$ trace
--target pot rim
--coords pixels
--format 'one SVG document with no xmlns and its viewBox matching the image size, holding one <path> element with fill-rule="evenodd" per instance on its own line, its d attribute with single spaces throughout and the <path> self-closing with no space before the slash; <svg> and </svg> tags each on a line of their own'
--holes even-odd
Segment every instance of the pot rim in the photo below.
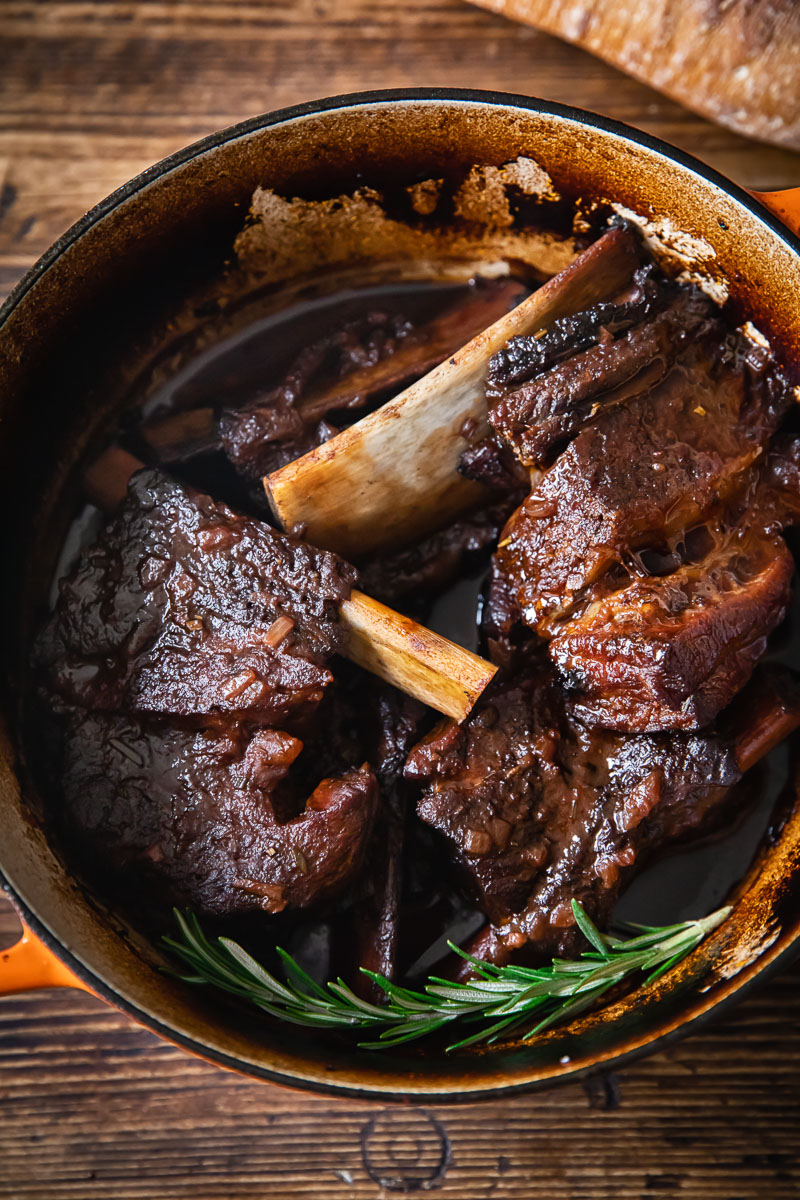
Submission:
<svg viewBox="0 0 800 1200">
<path fill-rule="evenodd" d="M 346 93 L 289 106 L 256 116 L 211 133 L 153 164 L 104 198 L 62 234 L 20 280 L 0 308 L 0 331 L 19 303 L 61 255 L 118 206 L 178 168 L 216 148 L 263 130 L 336 111 L 404 104 L 450 104 L 520 110 L 550 116 L 598 130 L 648 150 L 687 169 L 744 207 L 800 258 L 800 237 L 794 235 L 752 194 L 700 160 L 657 137 L 591 111 L 523 95 L 499 91 L 437 87 L 418 87 Z M 362 1100 L 468 1103 L 524 1091 L 538 1091 L 562 1082 L 574 1082 L 597 1071 L 628 1064 L 666 1046 L 694 1031 L 800 955 L 800 932 L 771 959 L 768 953 L 738 976 L 728 980 L 724 993 L 711 1001 L 700 1001 L 691 1015 L 673 1020 L 667 1028 L 625 1050 L 596 1055 L 594 1062 L 584 1065 L 560 1064 L 544 1076 L 502 1082 L 495 1086 L 461 1084 L 453 1091 L 420 1081 L 420 1086 L 407 1089 L 369 1085 L 354 1087 L 319 1078 L 308 1078 L 266 1068 L 210 1046 L 168 1024 L 127 999 L 93 973 L 64 946 L 3 873 L 0 862 L 0 887 L 5 891 L 30 929 L 97 995 L 158 1036 L 203 1059 L 250 1077 L 317 1093 Z"/>
<path fill-rule="evenodd" d="M 697 1032 L 719 1015 L 729 1009 L 800 957 L 800 934 L 774 958 L 737 983 L 729 979 L 726 992 L 686 1019 L 676 1019 L 669 1028 L 621 1052 L 610 1051 L 606 1057 L 598 1055 L 593 1062 L 581 1066 L 564 1065 L 543 1077 L 503 1082 L 491 1087 L 462 1085 L 452 1091 L 424 1085 L 412 1089 L 384 1088 L 370 1084 L 360 1088 L 318 1078 L 310 1079 L 261 1066 L 212 1047 L 164 1022 L 126 998 L 99 978 L 67 949 L 30 908 L 0 870 L 0 887 L 11 901 L 26 926 L 99 998 L 163 1040 L 202 1060 L 249 1078 L 312 1093 L 347 1099 L 388 1103 L 466 1104 L 498 1099 L 514 1094 L 540 1092 L 561 1084 L 576 1083 L 590 1076 L 628 1066 Z"/>
<path fill-rule="evenodd" d="M 800 256 L 800 240 L 750 192 L 692 155 L 655 136 L 613 119 L 584 109 L 514 93 L 475 89 L 419 87 L 415 88 L 383 89 L 343 94 L 300 103 L 250 118 L 205 136 L 155 163 L 108 195 L 65 231 L 44 253 L 16 285 L 0 308 L 0 328 L 35 283 L 65 251 L 98 222 L 120 204 L 173 170 L 222 145 L 258 131 L 333 111 L 401 103 L 458 103 L 505 108 L 517 108 L 560 118 L 600 130 L 644 147 L 690 170 L 738 201 Z"/>
</svg>

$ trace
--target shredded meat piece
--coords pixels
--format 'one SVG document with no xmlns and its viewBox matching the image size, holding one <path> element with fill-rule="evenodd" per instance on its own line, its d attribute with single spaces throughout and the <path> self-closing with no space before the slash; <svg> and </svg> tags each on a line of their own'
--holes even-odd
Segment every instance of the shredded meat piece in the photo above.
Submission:
<svg viewBox="0 0 800 1200">
<path fill-rule="evenodd" d="M 458 466 L 459 473 L 482 484 L 493 491 L 512 495 L 521 490 L 526 491 L 530 484 L 529 473 L 520 463 L 509 447 L 501 443 L 493 436 L 486 436 L 469 444 L 462 454 Z"/>
<path fill-rule="evenodd" d="M 546 331 L 515 337 L 491 359 L 487 391 L 491 399 L 500 398 L 515 386 L 529 382 L 537 376 L 605 339 L 613 338 L 643 321 L 664 304 L 665 282 L 657 279 L 654 264 L 647 263 L 634 270 L 631 284 L 624 294 L 611 301 L 603 302 L 573 315 L 556 320 Z"/>
<path fill-rule="evenodd" d="M 482 938 L 500 960 L 525 946 L 540 956 L 573 953 L 580 942 L 570 903 L 577 898 L 592 918 L 603 924 L 623 887 L 654 852 L 661 852 L 668 844 L 705 828 L 722 814 L 729 790 L 742 776 L 737 756 L 738 734 L 713 731 L 633 736 L 589 729 L 569 714 L 551 674 L 543 673 L 508 683 L 476 709 L 462 726 L 444 722 L 410 753 L 405 774 L 421 786 L 418 815 L 445 837 L 472 893 L 495 927 Z M 796 682 L 778 675 L 757 687 L 764 691 L 785 690 L 800 721 Z M 758 706 L 753 699 L 745 716 L 751 720 Z"/>
<path fill-rule="evenodd" d="M 599 306 L 607 316 L 607 324 L 598 324 L 591 311 L 586 316 L 600 340 L 583 350 L 576 349 L 532 379 L 518 383 L 524 352 L 518 349 L 514 360 L 518 370 L 508 371 L 506 356 L 492 363 L 487 394 L 494 402 L 489 417 L 496 432 L 512 446 L 518 458 L 526 466 L 545 466 L 560 447 L 605 409 L 657 384 L 668 374 L 684 346 L 715 332 L 718 340 L 725 332 L 712 302 L 698 288 L 662 288 L 663 298 L 658 307 L 651 280 L 651 294 L 643 301 Z M 547 362 L 534 345 L 530 350 L 534 361 Z M 511 391 L 504 385 L 509 376 L 515 377 Z M 645 319 L 635 324 L 633 317 L 647 315 Z M 615 341 L 612 333 L 623 331 Z"/>
<path fill-rule="evenodd" d="M 65 821 L 79 838 L 83 853 L 107 874 L 120 873 L 132 884 L 155 889 L 165 903 L 191 904 L 201 915 L 230 916 L 258 910 L 271 914 L 320 902 L 340 892 L 360 871 L 377 805 L 377 782 L 368 767 L 349 770 L 339 777 L 323 779 L 309 795 L 301 814 L 281 823 L 276 817 L 275 799 L 304 743 L 284 731 L 271 728 L 249 733 L 241 726 L 198 731 L 141 723 L 129 717 L 80 712 L 70 712 L 66 724 L 64 771 Z"/>
</svg>

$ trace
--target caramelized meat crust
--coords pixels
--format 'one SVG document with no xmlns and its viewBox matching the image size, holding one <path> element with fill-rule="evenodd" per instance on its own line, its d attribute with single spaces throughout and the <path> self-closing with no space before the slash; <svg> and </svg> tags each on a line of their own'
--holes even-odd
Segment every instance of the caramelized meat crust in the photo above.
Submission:
<svg viewBox="0 0 800 1200">
<path fill-rule="evenodd" d="M 233 714 L 269 723 L 301 718 L 315 709 L 332 678 L 326 662 L 340 644 L 339 605 L 349 595 L 356 571 L 335 555 L 319 551 L 294 538 L 279 535 L 264 524 L 236 515 L 226 506 L 194 492 L 154 471 L 146 470 L 134 475 L 122 510 L 98 543 L 83 553 L 74 571 L 61 585 L 56 612 L 37 646 L 37 662 L 45 668 L 47 689 L 65 703 L 105 711 L 160 714 L 202 720 Z"/>
<path fill-rule="evenodd" d="M 476 897 L 496 928 L 492 936 L 510 952 L 529 944 L 541 955 L 572 952 L 579 941 L 570 902 L 577 898 L 595 920 L 604 921 L 622 888 L 648 853 L 700 827 L 741 776 L 734 751 L 719 735 L 675 733 L 635 737 L 590 730 L 566 713 L 557 687 L 546 673 L 511 684 L 477 708 L 462 726 L 445 723 L 411 752 L 405 774 L 422 785 L 417 814 L 446 838 Z"/>
<path fill-rule="evenodd" d="M 67 823 L 78 836 L 84 855 L 93 857 L 107 873 L 124 872 L 128 879 L 157 892 L 166 903 L 191 904 L 201 915 L 232 916 L 258 910 L 272 914 L 321 902 L 336 895 L 360 870 L 379 798 L 376 781 L 368 766 L 350 770 L 338 778 L 324 778 L 311 793 L 299 815 L 279 821 L 275 801 L 304 743 L 278 728 L 249 732 L 242 726 L 200 730 L 178 729 L 152 723 L 146 727 L 131 717 L 81 712 L 69 713 L 65 741 L 64 786 Z M 287 807 L 285 792 L 278 807 Z"/>
<path fill-rule="evenodd" d="M 786 617 L 794 568 L 793 559 L 781 537 L 770 537 L 745 526 L 730 531 L 712 551 L 698 562 L 685 564 L 665 576 L 645 578 L 590 603 L 583 612 L 560 625 L 548 647 L 564 685 L 575 697 L 574 712 L 588 723 L 633 732 L 701 728 L 716 716 L 746 683 L 765 650 L 768 636 Z"/>
<path fill-rule="evenodd" d="M 635 733 L 703 727 L 728 703 L 749 678 L 769 636 L 786 615 L 793 561 L 778 534 L 797 514 L 798 445 L 775 434 L 792 401 L 791 390 L 767 349 L 738 333 L 729 333 L 712 301 L 697 289 L 664 280 L 649 266 L 638 270 L 626 295 L 560 323 L 541 337 L 515 339 L 492 362 L 487 392 L 493 429 L 524 465 L 535 468 L 530 492 L 501 534 L 484 619 L 491 651 L 506 667 L 515 663 L 515 626 L 521 621 L 549 641 L 550 655 L 581 719 L 592 724 Z M 707 545 L 701 554 L 687 548 L 704 536 Z"/>
<path fill-rule="evenodd" d="M 714 304 L 698 288 L 663 287 L 661 297 L 650 278 L 640 300 L 600 306 L 570 323 L 588 331 L 578 341 L 578 346 L 586 345 L 591 330 L 599 340 L 583 349 L 563 350 L 558 362 L 554 353 L 543 353 L 534 342 L 529 351 L 532 362 L 523 375 L 524 348 L 514 347 L 510 366 L 511 347 L 491 363 L 487 394 L 491 402 L 490 420 L 495 432 L 513 448 L 518 459 L 527 467 L 547 466 L 557 451 L 586 424 L 609 407 L 656 385 L 667 375 L 683 348 L 713 331 L 719 339 L 725 334 Z"/>
<path fill-rule="evenodd" d="M 630 287 L 616 299 L 600 303 L 573 315 L 558 319 L 546 330 L 514 337 L 491 360 L 487 391 L 491 399 L 501 398 L 516 386 L 527 383 L 564 360 L 574 356 L 605 339 L 613 338 L 649 317 L 663 302 L 666 282 L 657 278 L 654 264 L 648 263 L 634 269 Z"/>
<path fill-rule="evenodd" d="M 615 405 L 582 430 L 537 482 L 503 533 L 497 558 L 501 570 L 513 581 L 522 615 L 527 624 L 546 635 L 613 565 L 623 563 L 629 553 L 650 546 L 659 547 L 707 518 L 740 489 L 748 468 L 760 457 L 790 403 L 790 391 L 775 374 L 773 361 L 762 348 L 739 338 L 720 347 L 692 345 L 660 384 L 623 404 Z"/>
</svg>

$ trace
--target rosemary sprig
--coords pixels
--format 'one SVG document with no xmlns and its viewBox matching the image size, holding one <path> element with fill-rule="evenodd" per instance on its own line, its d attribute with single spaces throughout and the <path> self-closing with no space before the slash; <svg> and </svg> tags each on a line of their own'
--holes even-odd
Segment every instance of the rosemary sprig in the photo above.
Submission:
<svg viewBox="0 0 800 1200">
<path fill-rule="evenodd" d="M 491 1043 L 524 1025 L 529 1026 L 523 1036 L 529 1040 L 550 1025 L 585 1010 L 611 988 L 637 973 L 647 973 L 645 983 L 652 981 L 682 959 L 728 916 L 731 908 L 722 908 L 705 918 L 664 927 L 629 925 L 636 935 L 624 939 L 601 933 L 576 900 L 572 904 L 576 921 L 592 947 L 576 960 L 555 959 L 546 967 L 496 966 L 474 959 L 451 943 L 450 948 L 474 966 L 475 978 L 463 984 L 431 976 L 421 991 L 399 986 L 384 977 L 361 968 L 384 992 L 387 1000 L 379 1006 L 358 997 L 340 978 L 320 986 L 285 950 L 277 949 L 286 977 L 281 983 L 236 942 L 222 936 L 210 942 L 195 915 L 174 910 L 180 936 L 163 938 L 165 944 L 190 970 L 176 974 L 185 982 L 215 986 L 278 1018 L 302 1026 L 380 1031 L 376 1040 L 358 1043 L 368 1049 L 386 1048 L 419 1039 L 455 1022 L 477 1024 L 480 1028 L 448 1046 L 449 1051 L 483 1042 Z"/>
</svg>

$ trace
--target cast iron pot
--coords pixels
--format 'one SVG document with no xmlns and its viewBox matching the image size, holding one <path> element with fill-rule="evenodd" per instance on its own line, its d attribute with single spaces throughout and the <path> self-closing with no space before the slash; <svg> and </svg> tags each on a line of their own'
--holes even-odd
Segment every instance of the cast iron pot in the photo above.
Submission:
<svg viewBox="0 0 800 1200">
<path fill-rule="evenodd" d="M 733 315 L 752 319 L 789 361 L 800 362 L 800 243 L 787 227 L 800 222 L 800 191 L 753 197 L 698 162 L 639 132 L 588 113 L 513 95 L 423 89 L 339 97 L 276 112 L 213 135 L 155 166 L 102 202 L 58 241 L 20 283 L 0 313 L 1 473 L 3 484 L 3 709 L 0 733 L 0 863 L 6 888 L 25 924 L 25 939 L 0 958 L 0 992 L 58 985 L 90 989 L 158 1034 L 196 1053 L 254 1077 L 347 1095 L 454 1101 L 548 1085 L 659 1047 L 788 961 L 800 941 L 800 810 L 789 817 L 778 840 L 763 849 L 738 892 L 733 914 L 702 947 L 654 986 L 527 1045 L 516 1044 L 446 1057 L 438 1051 L 367 1053 L 345 1043 L 250 1017 L 160 972 L 161 954 L 69 872 L 42 827 L 20 735 L 29 643 L 69 508 L 69 469 L 109 421 L 111 383 L 126 373 L 191 296 L 199 313 L 221 279 L 256 186 L 268 187 L 283 196 L 325 201 L 367 186 L 397 195 L 422 179 L 464 179 L 475 164 L 498 167 L 522 156 L 538 161 L 562 197 L 611 200 L 669 230 L 688 263 L 701 246 L 706 268 L 728 289 Z"/>
</svg>

